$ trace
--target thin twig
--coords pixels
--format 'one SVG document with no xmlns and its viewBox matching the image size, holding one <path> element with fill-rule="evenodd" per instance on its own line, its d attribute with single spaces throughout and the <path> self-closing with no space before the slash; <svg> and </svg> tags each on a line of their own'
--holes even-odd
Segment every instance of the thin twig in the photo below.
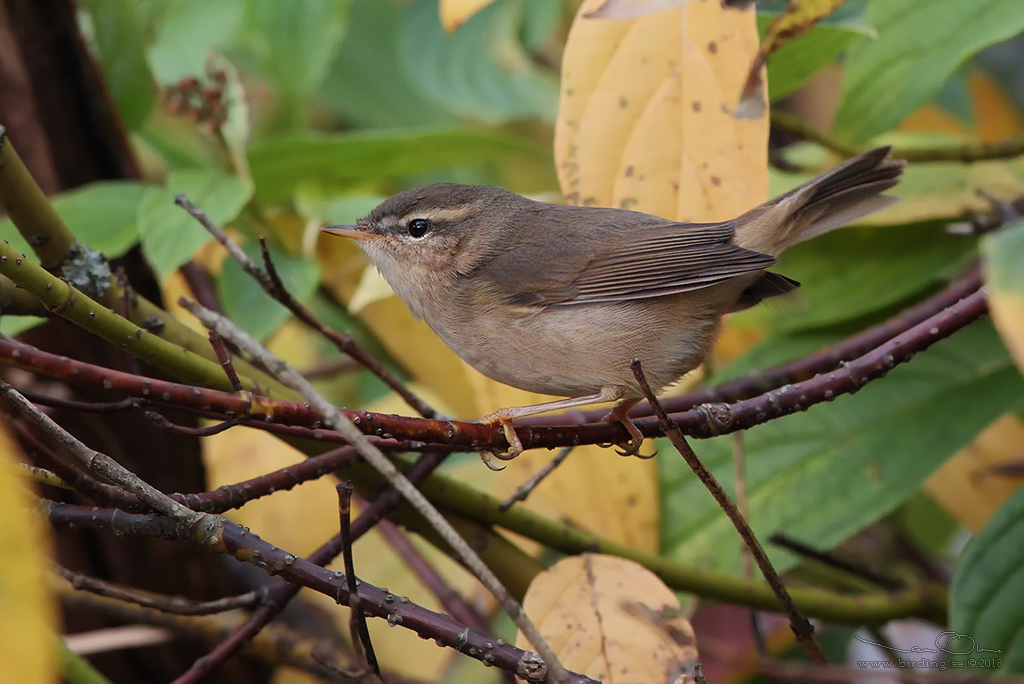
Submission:
<svg viewBox="0 0 1024 684">
<path fill-rule="evenodd" d="M 272 297 L 287 308 L 296 318 L 328 339 L 341 351 L 357 361 L 376 375 L 424 418 L 435 418 L 438 414 L 428 404 L 412 392 L 392 373 L 371 355 L 359 346 L 351 336 L 339 333 L 328 327 L 292 296 L 282 282 L 272 264 L 265 243 L 261 240 L 266 270 L 262 269 L 218 226 L 200 209 L 190 202 L 186 195 L 176 195 L 175 203 L 181 207 L 211 234 L 261 287 Z"/>
<path fill-rule="evenodd" d="M 215 515 L 194 512 L 153 487 L 106 455 L 89 448 L 40 411 L 16 390 L 0 380 L 0 393 L 12 403 L 17 410 L 65 446 L 72 455 L 89 471 L 95 473 L 124 490 L 133 494 L 159 512 L 167 516 L 185 528 L 209 539 L 220 525 Z"/>
<path fill-rule="evenodd" d="M 749 525 L 722 487 L 688 444 L 677 423 L 669 417 L 662 407 L 646 379 L 639 358 L 632 362 L 633 373 L 658 417 L 663 432 L 712 495 L 729 518 L 750 550 L 763 575 L 778 599 L 790 621 L 790 625 L 809 659 L 816 664 L 827 665 L 827 660 L 815 635 L 813 625 L 799 611 Z"/>
<path fill-rule="evenodd" d="M 252 357 L 261 360 L 283 383 L 302 394 L 324 417 L 324 423 L 338 431 L 412 506 L 443 539 L 460 559 L 500 603 L 505 611 L 541 656 L 536 665 L 538 672 L 546 670 L 547 676 L 551 681 L 561 684 L 569 681 L 569 676 L 534 624 L 496 576 L 451 524 L 379 449 L 375 447 L 345 415 L 325 399 L 296 371 L 288 364 L 272 355 L 261 345 L 227 319 L 201 307 L 192 301 L 182 298 L 179 302 L 209 329 L 213 329 Z"/>
<path fill-rule="evenodd" d="M 60 583 L 57 587 L 62 605 L 68 608 L 77 608 L 91 615 L 104 615 L 114 617 L 124 623 L 158 625 L 171 630 L 176 634 L 213 643 L 234 631 L 245 618 L 237 613 L 224 613 L 202 616 L 190 616 L 155 610 L 104 596 L 74 590 L 66 584 Z M 337 670 L 348 663 L 341 660 L 338 649 L 323 638 L 310 638 L 278 622 L 256 637 L 246 650 L 246 654 L 272 667 L 285 664 L 313 673 L 331 682 L 329 670 Z"/>
<path fill-rule="evenodd" d="M 196 427 L 179 425 L 171 421 L 161 414 L 154 411 L 145 411 L 144 416 L 150 421 L 162 429 L 178 434 L 203 437 L 207 437 L 222 433 L 231 428 L 239 425 L 241 420 L 239 417 L 230 418 L 216 425 L 204 427 Z"/>
<path fill-rule="evenodd" d="M 361 600 L 359 595 L 352 551 L 351 524 L 351 501 L 353 490 L 351 483 L 343 482 L 336 486 L 339 502 L 340 531 L 343 561 L 348 589 L 348 605 L 351 611 L 350 628 L 352 642 L 359 658 L 364 661 L 369 669 L 379 677 L 381 673 L 373 648 Z M 338 603 L 342 602 L 340 595 L 336 599 Z"/>
<path fill-rule="evenodd" d="M 547 463 L 534 475 L 519 487 L 516 490 L 507 500 L 502 503 L 499 509 L 503 514 L 508 511 L 518 502 L 525 501 L 528 497 L 544 479 L 548 477 L 555 469 L 563 463 L 575 447 L 573 446 L 567 446 L 560 449 L 557 455 Z"/>
<path fill-rule="evenodd" d="M 138 407 L 138 399 L 128 398 L 112 402 L 95 402 L 75 400 L 54 397 L 25 389 L 18 390 L 31 402 L 55 408 L 81 412 L 104 414 L 109 413 L 124 412 Z"/>
<path fill-rule="evenodd" d="M 744 431 L 739 431 L 733 434 L 733 455 L 736 484 L 736 501 L 739 514 L 746 520 L 749 516 L 746 482 L 745 458 L 743 439 Z M 754 576 L 751 557 L 748 548 L 744 545 L 740 551 L 744 577 L 751 580 Z"/>
<path fill-rule="evenodd" d="M 228 350 L 223 339 L 216 333 L 210 330 L 209 335 L 210 343 L 221 366 L 224 370 L 229 381 L 236 392 L 242 392 L 244 389 L 235 370 Z"/>
<path fill-rule="evenodd" d="M 383 519 L 378 524 L 376 528 L 406 564 L 417 578 L 422 583 L 431 591 L 441 604 L 445 612 L 458 621 L 482 632 L 487 632 L 489 628 L 484 619 L 468 605 L 464 598 L 444 579 L 430 561 L 421 554 L 405 533 L 389 520 Z"/>
<path fill-rule="evenodd" d="M 997 142 L 979 142 L 956 145 L 947 145 L 928 147 L 916 146 L 894 147 L 892 154 L 894 158 L 901 159 L 911 163 L 944 162 L 958 162 L 969 163 L 982 161 L 1013 158 L 1024 154 L 1024 135 Z M 846 157 L 852 157 L 867 151 L 867 148 L 849 144 L 839 140 L 792 115 L 773 108 L 770 116 L 772 126 L 803 140 L 813 142 L 833 152 Z"/>
<path fill-rule="evenodd" d="M 808 558 L 829 567 L 834 568 L 877 585 L 889 591 L 896 591 L 906 588 L 906 583 L 899 579 L 880 574 L 860 564 L 839 558 L 833 554 L 820 551 L 786 535 L 776 533 L 769 538 L 769 542 L 785 549 L 804 558 Z"/>
<path fill-rule="evenodd" d="M 318 363 L 301 371 L 303 376 L 310 380 L 320 379 L 333 377 L 340 374 L 352 372 L 362 367 L 361 365 L 349 358 L 338 358 Z"/>
<path fill-rule="evenodd" d="M 19 442 L 27 455 L 51 469 L 77 492 L 91 501 L 100 505 L 122 507 L 129 510 L 141 504 L 140 500 L 118 487 L 98 481 L 82 468 L 80 463 L 74 459 L 63 455 L 52 449 L 42 441 L 22 422 L 5 415 L 6 422 L 15 431 Z"/>
<path fill-rule="evenodd" d="M 251 608 L 259 604 L 263 591 L 252 591 L 240 595 L 209 601 L 194 601 L 178 596 L 169 596 L 109 582 L 83 574 L 55 564 L 52 569 L 76 589 L 172 614 L 194 616 L 211 615 L 241 608 Z"/>
</svg>

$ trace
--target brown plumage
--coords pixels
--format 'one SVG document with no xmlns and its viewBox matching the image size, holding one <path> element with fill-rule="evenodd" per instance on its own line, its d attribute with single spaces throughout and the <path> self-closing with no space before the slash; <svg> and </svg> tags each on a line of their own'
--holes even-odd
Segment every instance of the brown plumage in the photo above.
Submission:
<svg viewBox="0 0 1024 684">
<path fill-rule="evenodd" d="M 889 148 L 880 148 L 847 161 L 818 178 L 732 220 L 706 224 L 680 223 L 633 211 L 610 208 L 562 206 L 540 203 L 495 187 L 437 184 L 406 191 L 385 201 L 355 227 L 326 227 L 325 231 L 356 238 L 399 297 L 461 357 L 488 377 L 526 390 L 572 398 L 546 406 L 509 408 L 488 418 L 503 423 L 514 451 L 516 438 L 509 425 L 511 418 L 552 409 L 618 399 L 631 403 L 643 395 L 632 374 L 630 362 L 639 357 L 650 384 L 657 389 L 670 384 L 701 363 L 720 326 L 721 316 L 794 289 L 798 283 L 768 270 L 787 246 L 846 224 L 896 201 L 880 194 L 896 184 L 904 163 L 888 158 Z M 625 415 L 621 405 L 615 419 Z"/>
</svg>

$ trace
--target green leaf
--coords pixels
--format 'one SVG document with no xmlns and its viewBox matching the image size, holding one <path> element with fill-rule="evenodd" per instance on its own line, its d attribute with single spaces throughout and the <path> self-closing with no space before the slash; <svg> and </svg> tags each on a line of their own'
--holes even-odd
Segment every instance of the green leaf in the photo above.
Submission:
<svg viewBox="0 0 1024 684">
<path fill-rule="evenodd" d="M 953 658 L 971 668 L 972 672 L 977 669 L 1010 673 L 1024 672 L 1024 489 L 1020 489 L 1004 503 L 968 546 L 961 559 L 952 583 L 950 602 L 950 630 L 961 636 L 952 643 L 950 650 L 956 652 Z"/>
<path fill-rule="evenodd" d="M 1024 220 L 986 236 L 982 242 L 982 250 L 985 258 L 987 282 L 989 286 L 989 301 L 992 315 L 997 329 L 1016 360 L 1018 366 L 1024 374 Z"/>
<path fill-rule="evenodd" d="M 110 258 L 121 256 L 139 240 L 138 211 L 144 196 L 151 190 L 151 186 L 129 181 L 102 181 L 86 185 L 53 198 L 52 205 L 78 240 L 84 244 L 103 253 Z"/>
<path fill-rule="evenodd" d="M 87 0 L 84 4 L 91 22 L 92 36 L 107 83 L 124 125 L 129 131 L 137 128 L 147 117 L 155 101 L 155 90 L 146 57 L 144 40 L 146 32 L 136 0 Z"/>
<path fill-rule="evenodd" d="M 470 165 L 492 164 L 503 159 L 526 156 L 542 159 L 550 158 L 550 152 L 513 138 L 501 135 L 467 130 L 389 132 L 363 132 L 329 136 L 310 133 L 290 134 L 254 144 L 249 148 L 249 162 L 259 199 L 269 204 L 287 201 L 301 185 L 308 184 L 343 187 L 347 184 L 365 185 L 428 171 Z"/>
<path fill-rule="evenodd" d="M 139 209 L 139 230 L 144 254 L 156 273 L 161 283 L 176 269 L 191 259 L 201 246 L 212 238 L 206 230 L 174 202 L 175 194 L 184 194 L 215 223 L 222 225 L 231 221 L 237 216 L 253 193 L 250 181 L 212 170 L 188 170 L 172 173 L 168 180 L 166 189 L 154 188 L 147 191 Z"/>
<path fill-rule="evenodd" d="M 846 62 L 843 100 L 837 115 L 835 130 L 837 137 L 853 142 L 864 142 L 895 127 L 910 113 L 937 95 L 946 81 L 964 61 L 986 46 L 1009 39 L 1024 29 L 1024 17 L 1019 0 L 901 0 L 871 0 L 866 18 L 879 29 L 878 40 L 863 40 L 849 51 Z"/>
<path fill-rule="evenodd" d="M 477 13 L 453 34 L 447 34 L 440 25 L 436 0 L 415 0 L 404 17 L 399 36 L 399 54 L 409 80 L 422 96 L 454 115 L 495 123 L 518 119 L 538 117 L 553 122 L 557 110 L 558 86 L 554 76 L 538 69 L 526 53 L 520 41 L 520 34 L 525 22 L 525 12 L 535 6 L 507 0 L 499 0 Z"/>
<path fill-rule="evenodd" d="M 259 340 L 265 340 L 287 320 L 290 314 L 283 306 L 272 299 L 242 268 L 235 259 L 228 259 L 217 281 L 217 290 L 227 315 L 235 323 Z M 275 268 L 289 292 L 300 302 L 307 303 L 316 290 L 321 276 L 316 260 L 272 248 L 270 252 Z M 259 264 L 263 263 L 258 245 L 252 244 L 245 247 L 245 252 Z"/>
<path fill-rule="evenodd" d="M 973 241 L 948 234 L 943 227 L 932 224 L 889 227 L 846 228 L 819 237 L 788 250 L 774 270 L 803 283 L 799 292 L 806 305 L 796 311 L 782 303 L 773 319 L 773 326 L 781 330 L 796 330 L 836 324 L 889 308 L 932 286 L 973 251 Z"/>
<path fill-rule="evenodd" d="M 793 92 L 821 69 L 832 63 L 861 36 L 877 37 L 877 33 L 866 21 L 864 14 L 866 0 L 849 0 L 805 34 L 786 43 L 769 58 L 767 67 L 769 95 L 769 100 L 774 102 Z M 785 3 L 758 4 L 757 20 L 759 33 L 763 36 L 771 22 L 782 13 Z"/>
<path fill-rule="evenodd" d="M 27 330 L 46 322 L 49 319 L 33 316 L 22 316 L 2 315 L 0 318 L 0 334 L 9 337 L 13 337 Z"/>
<path fill-rule="evenodd" d="M 452 125 L 456 119 L 443 108 L 421 94 L 412 84 L 399 60 L 398 51 L 398 35 L 402 12 L 395 0 L 355 0 L 350 8 L 349 28 L 326 78 L 321 96 L 342 116 L 361 126 L 371 128 L 395 128 Z"/>
<path fill-rule="evenodd" d="M 173 83 L 186 76 L 200 76 L 206 73 L 206 66 L 210 53 L 231 44 L 243 25 L 245 7 L 243 0 L 174 0 L 168 3 L 157 26 L 155 38 L 148 54 L 150 65 L 158 82 L 162 84 Z"/>
<path fill-rule="evenodd" d="M 265 69 L 274 79 L 279 89 L 292 99 L 311 94 L 319 87 L 336 52 L 345 29 L 345 19 L 348 7 L 346 3 L 333 0 L 306 0 L 299 5 L 277 0 L 249 0 L 247 22 L 252 30 L 250 34 Z"/>
<path fill-rule="evenodd" d="M 52 206 L 79 242 L 112 258 L 120 256 L 133 246 L 139 239 L 137 217 L 140 204 L 151 187 L 132 181 L 98 181 L 55 196 L 51 200 Z M 9 219 L 2 219 L 0 223 L 0 236 L 31 254 Z"/>
<path fill-rule="evenodd" d="M 322 208 L 323 219 L 332 223 L 349 225 L 366 216 L 378 205 L 388 198 L 378 195 L 357 194 L 339 197 Z"/>
<path fill-rule="evenodd" d="M 1016 372 L 990 324 L 982 320 L 962 330 L 852 395 L 839 396 L 833 403 L 815 405 L 806 412 L 778 419 L 743 433 L 749 520 L 761 540 L 777 532 L 826 550 L 885 515 L 913 495 L 928 476 L 989 424 L 1024 399 L 1024 381 Z M 738 570 L 740 541 L 725 515 L 668 443 L 658 447 L 662 481 L 663 548 L 670 558 L 722 570 Z M 710 440 L 693 440 L 691 445 L 729 492 L 735 492 L 732 435 Z M 763 356 L 801 353 L 808 344 L 797 337 L 778 336 L 762 346 L 776 348 Z M 792 567 L 800 560 L 781 550 L 767 549 L 779 572 Z M 821 345 L 828 340 L 819 333 L 816 340 Z"/>
</svg>

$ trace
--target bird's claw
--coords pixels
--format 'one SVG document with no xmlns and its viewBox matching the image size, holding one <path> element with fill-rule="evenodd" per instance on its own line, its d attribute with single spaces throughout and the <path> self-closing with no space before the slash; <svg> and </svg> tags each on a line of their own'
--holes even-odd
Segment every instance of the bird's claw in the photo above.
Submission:
<svg viewBox="0 0 1024 684">
<path fill-rule="evenodd" d="M 504 465 L 497 465 L 492 461 L 492 457 L 497 458 L 504 461 L 502 453 L 495 450 L 485 450 L 480 453 L 482 461 L 487 468 L 494 472 L 501 472 L 508 466 Z"/>
<path fill-rule="evenodd" d="M 513 459 L 520 455 L 524 450 L 522 443 L 517 434 L 511 419 L 503 415 L 499 412 L 485 417 L 480 420 L 481 423 L 490 424 L 497 424 L 501 426 L 504 435 L 509 447 L 506 452 L 500 452 L 494 449 L 489 449 L 488 452 L 496 458 L 503 461 L 508 461 Z M 484 459 L 485 464 L 494 469 L 488 462 L 489 459 Z"/>
<path fill-rule="evenodd" d="M 616 419 L 622 424 L 630 435 L 628 440 L 618 445 L 620 448 L 616 449 L 616 453 L 625 457 L 634 456 L 641 459 L 649 459 L 655 456 L 657 451 L 647 455 L 639 453 L 645 438 L 637 426 L 628 418 L 624 416 Z"/>
</svg>

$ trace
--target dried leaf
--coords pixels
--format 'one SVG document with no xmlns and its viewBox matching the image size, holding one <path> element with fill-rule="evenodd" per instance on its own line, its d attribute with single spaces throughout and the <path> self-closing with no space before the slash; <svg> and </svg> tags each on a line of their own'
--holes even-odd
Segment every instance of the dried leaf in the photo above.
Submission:
<svg viewBox="0 0 1024 684">
<path fill-rule="evenodd" d="M 746 72 L 758 46 L 754 12 L 723 9 L 719 0 L 695 0 L 684 7 L 627 21 L 590 21 L 581 18 L 597 7 L 600 0 L 584 1 L 569 36 L 563 62 L 562 97 L 556 129 L 555 153 L 562 190 L 571 203 L 628 207 L 677 220 L 708 221 L 732 218 L 767 198 L 767 120 L 739 121 L 732 115 Z"/>
<path fill-rule="evenodd" d="M 1019 418 L 1011 414 L 1003 417 L 980 434 L 973 443 L 958 452 L 926 481 L 924 489 L 959 522 L 976 533 L 983 527 L 995 512 L 1020 486 L 1023 479 L 1018 467 L 1024 462 L 1024 427 Z"/>
<path fill-rule="evenodd" d="M 790 41 L 803 34 L 845 2 L 845 0 L 790 0 L 785 10 L 772 23 L 752 63 L 743 91 L 739 108 L 742 116 L 749 118 L 757 118 L 764 115 L 767 108 L 764 92 L 764 68 L 769 56 Z"/>
<path fill-rule="evenodd" d="M 698 658 L 696 639 L 689 621 L 679 615 L 681 609 L 677 597 L 658 577 L 635 562 L 611 556 L 585 554 L 564 559 L 536 577 L 525 595 L 524 607 L 565 667 L 609 684 L 620 684 L 679 681 L 680 676 L 692 677 Z M 517 644 L 529 647 L 520 633 Z"/>
<path fill-rule="evenodd" d="M 439 13 L 442 26 L 449 33 L 453 32 L 483 8 L 491 4 L 495 0 L 439 0 Z"/>
</svg>

